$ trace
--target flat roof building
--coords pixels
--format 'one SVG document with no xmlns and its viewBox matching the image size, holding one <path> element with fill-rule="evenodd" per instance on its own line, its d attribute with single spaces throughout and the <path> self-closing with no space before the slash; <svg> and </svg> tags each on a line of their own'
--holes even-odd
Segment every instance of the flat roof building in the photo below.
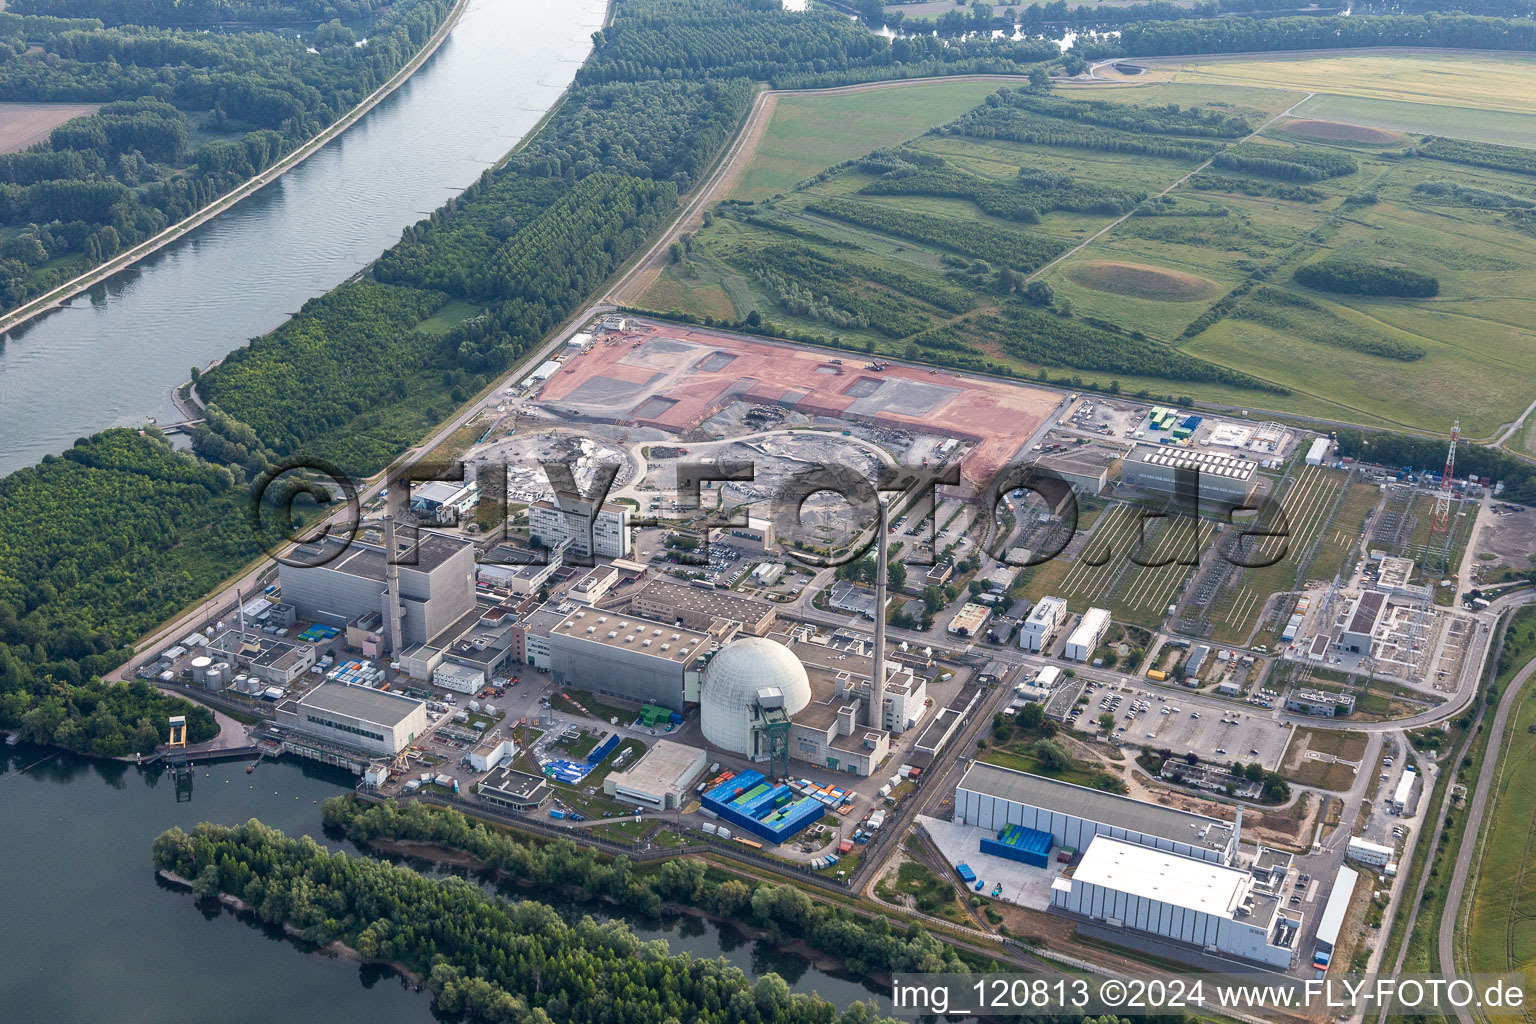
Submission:
<svg viewBox="0 0 1536 1024">
<path fill-rule="evenodd" d="M 657 578 L 651 580 L 629 597 L 628 607 L 634 614 L 664 622 L 673 622 L 687 629 L 708 631 L 720 620 L 739 623 L 742 631 L 753 636 L 766 636 L 777 620 L 777 609 L 768 602 L 712 587 L 695 586 L 673 580 Z"/>
<path fill-rule="evenodd" d="M 1057 845 L 1083 850 L 1094 836 L 1102 835 L 1221 864 L 1229 863 L 1233 844 L 1233 826 L 1219 820 L 977 761 L 968 768 L 956 790 L 955 815 L 957 822 L 995 831 L 1010 823 L 1053 833 Z"/>
<path fill-rule="evenodd" d="M 1083 616 L 1078 625 L 1068 637 L 1063 653 L 1068 659 L 1086 662 L 1091 658 L 1093 653 L 1103 641 L 1111 621 L 1109 610 L 1091 607 Z"/>
<path fill-rule="evenodd" d="M 505 767 L 494 771 L 478 784 L 477 791 L 480 798 L 491 804 L 521 811 L 536 809 L 551 796 L 552 790 L 544 778 Z"/>
<path fill-rule="evenodd" d="M 1241 457 L 1205 450 L 1191 450 L 1168 446 L 1138 445 L 1122 463 L 1122 477 L 1126 483 L 1168 497 L 1177 496 L 1180 479 L 1196 480 L 1191 474 L 1198 471 L 1198 494 L 1201 505 L 1235 505 L 1245 503 L 1257 482 L 1257 463 Z"/>
<path fill-rule="evenodd" d="M 1347 866 L 1340 866 L 1319 922 L 1316 937 L 1315 967 L 1326 968 L 1330 962 L 1358 879 L 1358 873 Z"/>
<path fill-rule="evenodd" d="M 1339 639 L 1339 649 L 1352 653 L 1369 654 L 1372 649 L 1372 640 L 1387 610 L 1387 594 L 1380 590 L 1366 590 L 1356 599 L 1347 616 L 1346 625 Z"/>
<path fill-rule="evenodd" d="M 699 663 L 714 641 L 706 634 L 611 610 L 584 608 L 568 613 L 549 633 L 550 669 L 556 686 L 571 686 L 682 711 L 687 701 L 697 699 Z"/>
<path fill-rule="evenodd" d="M 948 625 L 947 630 L 950 634 L 966 637 L 979 635 L 993 612 L 988 606 L 968 601 L 956 614 Z"/>
<path fill-rule="evenodd" d="M 392 756 L 413 742 L 429 725 L 423 701 L 398 694 L 326 680 L 301 697 L 281 703 L 276 712 L 276 724 L 330 743 L 377 755 Z"/>
<path fill-rule="evenodd" d="M 1413 791 L 1417 778 L 1416 773 L 1410 769 L 1403 772 L 1390 803 L 1391 810 L 1395 813 L 1403 815 L 1413 803 Z"/>
<path fill-rule="evenodd" d="M 1305 459 L 1306 466 L 1320 466 L 1326 461 L 1331 444 L 1329 438 L 1319 437 L 1312 441 Z"/>
<path fill-rule="evenodd" d="M 1256 891 L 1251 872 L 1100 835 L 1093 838 L 1071 876 L 1054 879 L 1051 888 L 1051 908 L 1119 928 L 1133 930 L 1275 967 L 1289 967 L 1295 931 L 1277 922 L 1278 901 L 1274 896 Z"/>
<path fill-rule="evenodd" d="M 561 494 L 553 500 L 543 499 L 533 502 L 528 509 L 530 539 L 550 550 L 563 545 L 567 553 L 583 557 L 626 558 L 630 552 L 628 521 L 629 507 L 612 502 L 602 504 L 594 515 L 591 501 L 574 496 Z"/>
<path fill-rule="evenodd" d="M 685 801 L 694 783 L 707 767 L 707 755 L 703 749 L 661 738 L 633 766 L 621 772 L 610 773 L 604 780 L 604 792 L 616 799 L 644 807 L 665 810 L 679 809 Z"/>
<path fill-rule="evenodd" d="M 1064 598 L 1047 595 L 1039 601 L 1020 625 L 1019 636 L 1019 646 L 1026 650 L 1038 652 L 1049 648 L 1068 613 L 1067 604 Z"/>
<path fill-rule="evenodd" d="M 1035 461 L 1035 465 L 1042 469 L 1052 472 L 1068 483 L 1075 489 L 1089 496 L 1097 496 L 1103 492 L 1112 476 L 1119 474 L 1120 457 L 1090 447 L 1066 455 L 1045 456 Z"/>
</svg>

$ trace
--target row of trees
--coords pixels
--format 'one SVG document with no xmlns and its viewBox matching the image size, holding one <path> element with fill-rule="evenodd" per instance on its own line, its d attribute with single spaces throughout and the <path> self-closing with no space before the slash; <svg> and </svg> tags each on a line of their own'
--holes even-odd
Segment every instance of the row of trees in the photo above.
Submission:
<svg viewBox="0 0 1536 1024">
<path fill-rule="evenodd" d="M 1456 14 L 1392 15 L 1355 15 L 1345 18 L 1307 16 L 1266 19 L 1237 17 L 1204 20 L 1148 21 L 1124 25 L 1119 36 L 1079 40 L 1073 52 L 1088 60 L 1118 57 L 1395 46 L 1403 47 L 1536 50 L 1536 21 L 1522 18 L 1505 19 Z"/>
<path fill-rule="evenodd" d="M 1061 210 L 1114 217 L 1134 209 L 1146 198 L 1146 192 L 1096 182 L 1080 177 L 1023 166 L 1013 181 L 1003 182 L 942 163 L 940 169 L 913 169 L 892 171 L 859 189 L 860 194 L 891 196 L 937 196 L 968 199 L 989 216 L 1031 224 L 1038 223 L 1043 214 Z"/>
<path fill-rule="evenodd" d="M 1352 157 L 1342 152 L 1313 147 L 1283 146 L 1249 143 L 1217 153 L 1212 162 L 1215 167 L 1259 176 L 1291 181 L 1316 181 L 1355 173 L 1359 166 Z"/>
<path fill-rule="evenodd" d="M 960 255 L 1004 263 L 1016 269 L 1029 271 L 1049 261 L 1065 249 L 1064 244 L 1046 237 L 975 222 L 937 216 L 870 202 L 835 198 L 820 198 L 809 202 L 806 207 L 811 212 L 899 238 L 928 245 Z"/>
<path fill-rule="evenodd" d="M 1346 257 L 1332 256 L 1301 265 L 1294 271 L 1294 279 L 1300 284 L 1323 291 L 1374 296 L 1389 296 L 1422 298 L 1435 296 L 1438 292 L 1438 280 L 1432 276 L 1400 266 L 1370 262 Z"/>
</svg>

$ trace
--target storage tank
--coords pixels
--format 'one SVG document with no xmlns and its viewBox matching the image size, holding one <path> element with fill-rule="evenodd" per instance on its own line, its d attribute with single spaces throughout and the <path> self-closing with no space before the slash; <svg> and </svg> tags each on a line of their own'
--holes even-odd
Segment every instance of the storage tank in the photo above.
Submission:
<svg viewBox="0 0 1536 1024">
<path fill-rule="evenodd" d="M 206 683 L 208 670 L 213 666 L 213 659 L 207 656 L 198 656 L 193 659 L 191 663 L 192 674 L 195 682 L 202 683 Z"/>
</svg>

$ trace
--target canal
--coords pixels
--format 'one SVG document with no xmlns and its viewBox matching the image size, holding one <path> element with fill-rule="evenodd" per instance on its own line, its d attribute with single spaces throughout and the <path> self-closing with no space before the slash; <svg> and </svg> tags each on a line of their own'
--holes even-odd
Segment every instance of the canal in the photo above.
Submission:
<svg viewBox="0 0 1536 1024">
<path fill-rule="evenodd" d="M 411 991 L 391 973 L 304 951 L 281 935 L 217 909 L 200 908 L 187 893 L 162 886 L 150 866 L 153 837 L 173 825 L 188 829 L 205 820 L 234 825 L 255 817 L 292 835 L 308 834 L 329 848 L 355 848 L 325 837 L 320 830 L 320 801 L 351 789 L 350 774 L 291 760 L 264 763 L 249 775 L 238 761 L 196 768 L 189 798 L 180 802 L 171 778 L 23 744 L 0 748 L 0 879 L 0 943 L 13 952 L 0 959 L 0 1002 L 5 1020 L 113 1021 L 119 1024 L 203 1024 L 208 1021 L 269 1021 L 283 1019 L 301 1007 L 305 1018 L 387 1024 L 432 1021 L 430 994 Z M 754 977 L 774 970 L 797 991 L 816 991 L 840 1006 L 872 996 L 865 984 L 820 971 L 805 961 L 696 918 L 630 920 L 638 937 L 666 940 L 674 952 L 724 957 Z"/>
<path fill-rule="evenodd" d="M 422 69 L 348 131 L 276 182 L 171 245 L 56 310 L 0 337 L 0 477 L 65 449 L 76 439 L 109 426 L 176 419 L 169 397 L 194 365 L 201 367 L 275 327 L 304 303 L 353 275 L 399 238 L 400 232 L 468 185 L 527 134 L 569 84 L 603 21 L 607 0 L 472 0 L 457 27 Z"/>
</svg>

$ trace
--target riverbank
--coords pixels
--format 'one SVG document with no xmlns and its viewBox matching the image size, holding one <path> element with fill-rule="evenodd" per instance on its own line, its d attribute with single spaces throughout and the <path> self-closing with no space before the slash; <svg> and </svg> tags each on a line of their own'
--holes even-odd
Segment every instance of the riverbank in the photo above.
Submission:
<svg viewBox="0 0 1536 1024">
<path fill-rule="evenodd" d="M 89 271 L 0 317 L 0 336 L 57 307 L 68 300 L 105 281 L 184 236 L 278 179 L 316 153 L 351 127 L 409 79 L 437 52 L 467 8 L 470 0 L 455 0 L 454 6 L 435 33 L 412 58 L 386 82 L 326 129 L 268 168 L 162 232 Z"/>
<path fill-rule="evenodd" d="M 305 938 L 302 931 L 290 923 L 284 922 L 281 926 L 286 937 L 313 948 L 313 952 L 325 953 L 337 958 L 349 960 L 363 966 L 381 967 L 393 972 L 406 980 L 417 991 L 426 987 L 422 976 L 399 962 L 364 957 L 358 950 L 338 940 L 322 945 Z M 235 896 L 220 892 L 213 898 L 239 916 L 252 918 L 264 924 L 254 907 Z M 195 889 L 192 881 L 166 869 L 156 869 L 156 876 L 168 885 L 192 893 Z"/>
</svg>

